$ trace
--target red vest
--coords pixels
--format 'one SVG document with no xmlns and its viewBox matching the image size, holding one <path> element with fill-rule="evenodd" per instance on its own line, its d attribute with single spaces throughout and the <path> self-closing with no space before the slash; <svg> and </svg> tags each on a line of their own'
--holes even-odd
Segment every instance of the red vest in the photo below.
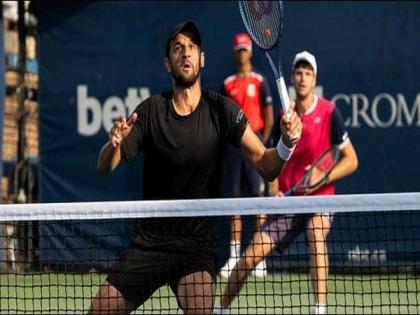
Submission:
<svg viewBox="0 0 420 315">
<path fill-rule="evenodd" d="M 232 99 L 243 111 L 246 117 L 248 118 L 250 125 L 254 132 L 259 132 L 263 130 L 264 126 L 263 111 L 263 107 L 261 99 L 261 86 L 264 79 L 259 73 L 251 72 L 250 76 L 246 78 L 240 78 L 238 75 L 234 74 L 226 78 L 224 82 L 224 88 L 226 95 Z"/>
<path fill-rule="evenodd" d="M 318 97 L 315 106 L 308 110 L 302 118 L 303 128 L 301 138 L 296 147 L 293 154 L 278 178 L 281 191 L 286 192 L 296 184 L 302 177 L 305 171 L 305 167 L 313 162 L 325 151 L 331 146 L 331 128 L 332 114 L 336 105 L 322 98 Z M 315 195 L 328 195 L 335 194 L 335 188 L 333 184 L 327 184 L 312 194 Z"/>
</svg>

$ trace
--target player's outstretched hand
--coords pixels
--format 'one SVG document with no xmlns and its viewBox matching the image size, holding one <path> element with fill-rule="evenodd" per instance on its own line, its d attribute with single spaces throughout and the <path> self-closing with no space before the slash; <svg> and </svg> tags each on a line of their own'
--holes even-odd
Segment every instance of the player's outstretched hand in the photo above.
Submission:
<svg viewBox="0 0 420 315">
<path fill-rule="evenodd" d="M 126 117 L 120 116 L 118 120 L 114 122 L 113 126 L 110 131 L 109 134 L 109 139 L 113 147 L 115 147 L 119 146 L 124 138 L 128 135 L 131 130 L 132 127 L 137 119 L 137 113 L 134 112 L 126 121 Z"/>
</svg>

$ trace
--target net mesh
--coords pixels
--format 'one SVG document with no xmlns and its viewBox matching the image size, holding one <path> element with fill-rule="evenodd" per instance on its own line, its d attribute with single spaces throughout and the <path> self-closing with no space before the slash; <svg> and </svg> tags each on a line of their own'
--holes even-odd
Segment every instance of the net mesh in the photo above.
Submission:
<svg viewBox="0 0 420 315">
<path fill-rule="evenodd" d="M 131 280 L 133 300 L 141 298 L 140 287 L 157 287 L 133 313 L 162 314 L 183 314 L 181 307 L 187 288 L 179 283 L 185 269 L 196 270 L 195 261 L 207 262 L 213 259 L 193 252 L 178 252 L 179 243 L 174 242 L 180 230 L 184 231 L 181 248 L 196 247 L 193 242 L 198 232 L 189 228 L 203 222 L 210 225 L 214 222 L 214 233 L 217 237 L 215 265 L 216 269 L 215 306 L 220 305 L 229 282 L 233 283 L 238 279 L 223 277 L 222 270 L 231 257 L 236 264 L 237 258 L 232 256 L 229 217 L 240 213 L 243 225 L 242 240 L 239 250 L 246 261 L 255 262 L 261 253 L 250 250 L 252 237 L 258 245 L 267 245 L 265 237 L 256 237 L 254 225 L 256 215 L 264 213 L 268 216 L 261 229 L 275 241 L 275 247 L 256 268 L 251 268 L 243 286 L 230 305 L 229 312 L 235 314 L 266 314 L 313 313 L 318 296 L 313 286 L 314 258 L 329 259 L 329 273 L 327 282 L 326 307 L 328 313 L 387 314 L 417 314 L 420 309 L 419 247 L 420 223 L 420 193 L 382 194 L 348 195 L 321 197 L 251 198 L 201 200 L 36 204 L 16 205 L 1 205 L 0 252 L 0 314 L 82 314 L 87 312 L 102 283 L 113 273 L 115 279 Z M 140 229 L 157 229 L 164 239 L 160 249 L 165 255 L 149 248 L 146 255 L 137 258 L 136 262 L 144 267 L 149 263 L 151 277 L 141 283 L 135 272 L 115 272 L 132 244 L 151 245 L 150 239 L 133 237 Z M 328 255 L 318 248 L 316 257 L 317 234 L 327 227 L 328 221 L 332 224 L 327 240 Z M 212 239 L 200 238 L 199 248 L 207 248 Z M 315 218 L 322 218 L 322 225 L 314 223 Z M 235 264 L 228 264 L 227 273 L 231 272 Z M 322 279 L 322 272 L 314 274 Z"/>
<path fill-rule="evenodd" d="M 240 12 L 244 23 L 249 33 L 257 45 L 262 48 L 268 50 L 274 47 L 280 39 L 283 25 L 283 16 L 282 18 L 283 6 L 282 1 L 239 1 Z"/>
</svg>

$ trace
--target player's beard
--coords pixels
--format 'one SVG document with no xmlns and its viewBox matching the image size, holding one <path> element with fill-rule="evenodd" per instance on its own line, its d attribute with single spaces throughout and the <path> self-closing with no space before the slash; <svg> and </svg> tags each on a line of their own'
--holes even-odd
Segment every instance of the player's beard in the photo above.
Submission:
<svg viewBox="0 0 420 315">
<path fill-rule="evenodd" d="M 190 75 L 184 75 L 180 70 L 180 68 L 177 68 L 173 66 L 171 66 L 171 71 L 175 84 L 176 87 L 185 88 L 189 88 L 195 84 L 198 79 L 200 75 L 200 69 L 196 72 L 193 71 Z"/>
</svg>

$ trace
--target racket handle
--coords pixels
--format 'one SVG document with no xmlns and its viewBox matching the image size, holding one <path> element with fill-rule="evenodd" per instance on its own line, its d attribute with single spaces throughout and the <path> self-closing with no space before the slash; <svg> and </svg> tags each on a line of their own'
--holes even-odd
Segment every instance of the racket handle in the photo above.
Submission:
<svg viewBox="0 0 420 315">
<path fill-rule="evenodd" d="M 283 76 L 280 76 L 280 78 L 276 80 L 277 87 L 279 92 L 281 103 L 283 112 L 287 115 L 287 118 L 291 118 L 290 117 L 292 113 L 290 111 L 289 113 L 290 102 L 289 95 L 288 95 L 285 83 L 284 78 Z M 294 140 L 298 138 L 298 135 L 293 135 L 291 140 L 293 141 Z"/>
<path fill-rule="evenodd" d="M 276 80 L 277 87 L 278 89 L 282 107 L 284 113 L 287 114 L 288 117 L 290 117 L 291 113 L 289 112 L 290 102 L 289 95 L 288 95 L 285 83 L 284 78 L 283 76 L 280 76 L 280 78 Z"/>
<path fill-rule="evenodd" d="M 293 190 L 291 189 L 286 192 L 284 194 L 285 197 L 290 196 L 294 195 L 293 194 Z"/>
</svg>

